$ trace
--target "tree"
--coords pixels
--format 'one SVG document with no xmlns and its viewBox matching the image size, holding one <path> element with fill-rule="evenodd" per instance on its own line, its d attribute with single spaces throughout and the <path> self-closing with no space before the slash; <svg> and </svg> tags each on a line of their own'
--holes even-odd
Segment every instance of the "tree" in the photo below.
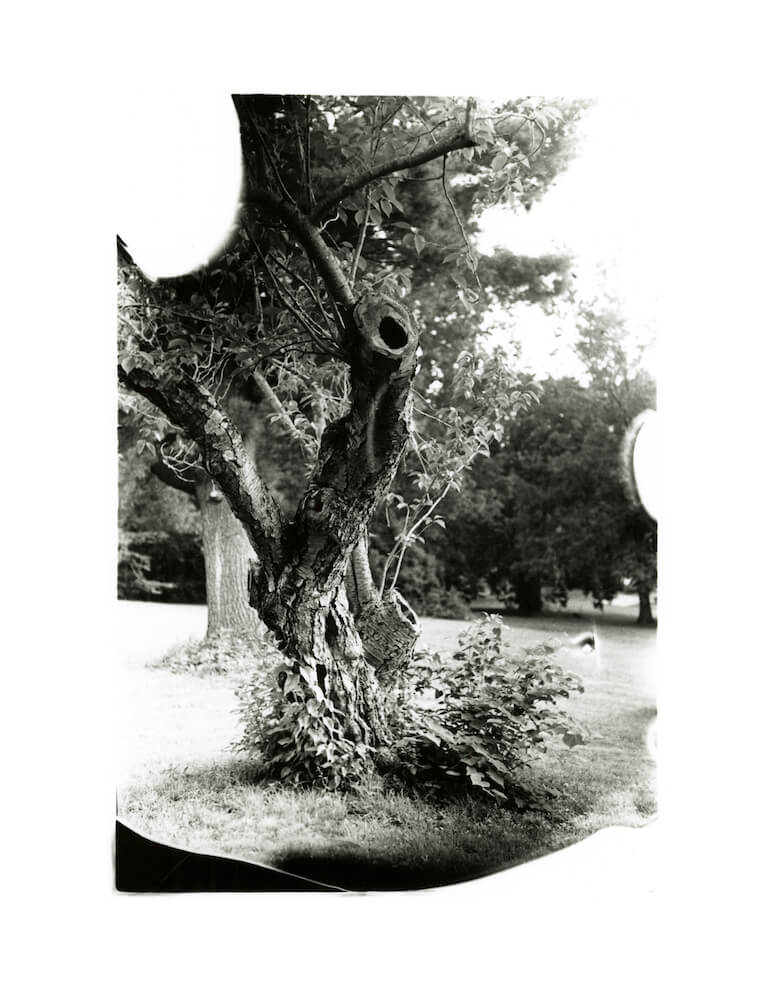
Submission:
<svg viewBox="0 0 773 1000">
<path fill-rule="evenodd" d="M 434 163 L 448 209 L 460 221 L 449 191 L 453 154 L 466 156 L 456 175 L 483 178 L 488 198 L 531 199 L 543 188 L 550 171 L 538 157 L 541 147 L 552 153 L 577 116 L 530 99 L 476 113 L 475 102 L 448 99 L 236 97 L 246 171 L 239 229 L 227 251 L 206 270 L 183 281 L 148 282 L 125 251 L 121 253 L 120 331 L 122 354 L 117 375 L 124 386 L 148 400 L 199 449 L 205 469 L 242 524 L 255 555 L 250 571 L 249 600 L 289 658 L 282 685 L 287 707 L 271 752 L 281 771 L 326 772 L 337 758 L 390 746 L 383 693 L 411 658 L 418 633 L 416 616 L 394 587 L 376 589 L 368 558 L 368 523 L 388 492 L 412 432 L 412 392 L 419 354 L 419 326 L 404 297 L 412 282 L 404 251 L 420 256 L 430 241 L 407 220 L 400 180 L 410 183 L 414 172 Z M 256 377 L 278 420 L 302 445 L 310 470 L 292 517 L 285 513 L 224 403 L 226 393 Z M 449 271 L 463 300 L 477 297 L 475 259 L 462 226 Z M 465 393 L 479 372 L 472 365 L 461 377 Z"/>
<path fill-rule="evenodd" d="M 618 309 L 579 307 L 577 351 L 588 372 L 587 386 L 573 378 L 545 379 L 540 384 L 540 403 L 509 426 L 506 442 L 488 462 L 475 463 L 472 473 L 474 486 L 463 495 L 449 514 L 450 536 L 459 540 L 462 523 L 467 527 L 467 544 L 446 551 L 451 576 L 473 591 L 481 578 L 524 615 L 541 611 L 543 587 L 550 587 L 552 599 L 565 603 L 568 589 L 577 588 L 591 595 L 600 608 L 628 583 L 636 588 L 640 601 L 639 624 L 652 624 L 649 596 L 656 582 L 656 526 L 639 503 L 633 503 L 620 466 L 627 431 L 638 414 L 654 405 L 654 380 L 624 348 L 628 339 Z"/>
</svg>

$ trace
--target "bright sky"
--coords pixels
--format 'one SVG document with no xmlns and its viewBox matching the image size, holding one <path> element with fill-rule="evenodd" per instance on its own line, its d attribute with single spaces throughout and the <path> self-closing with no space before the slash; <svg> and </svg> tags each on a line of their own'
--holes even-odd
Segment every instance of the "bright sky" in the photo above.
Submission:
<svg viewBox="0 0 773 1000">
<path fill-rule="evenodd" d="M 498 244 L 520 254 L 534 255 L 566 250 L 574 257 L 578 288 L 586 293 L 605 286 L 620 299 L 633 334 L 642 337 L 654 327 L 657 247 L 659 215 L 655 182 L 657 149 L 648 110 L 635 100 L 601 98 L 585 115 L 578 155 L 548 193 L 528 212 L 499 208 L 486 211 L 478 248 L 487 253 Z M 574 368 L 570 353 L 556 339 L 557 321 L 546 318 L 539 307 L 523 306 L 507 324 L 523 346 L 523 362 L 535 368 L 538 373 L 571 374 Z M 653 367 L 654 359 L 648 358 L 649 367 Z"/>
<path fill-rule="evenodd" d="M 241 185 L 241 156 L 239 130 L 236 112 L 228 94 L 211 91 L 199 94 L 186 92 L 185 97 L 162 95 L 152 101 L 137 101 L 121 110 L 126 120 L 121 128 L 128 139 L 118 169 L 118 230 L 139 266 L 154 278 L 186 273 L 206 263 L 218 250 L 227 237 L 236 215 Z"/>
</svg>

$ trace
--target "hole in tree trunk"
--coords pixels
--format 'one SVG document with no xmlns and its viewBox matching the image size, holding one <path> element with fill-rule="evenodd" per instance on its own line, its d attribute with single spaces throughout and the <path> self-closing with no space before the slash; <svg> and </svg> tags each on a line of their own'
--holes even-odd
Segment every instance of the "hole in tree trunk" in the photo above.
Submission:
<svg viewBox="0 0 773 1000">
<path fill-rule="evenodd" d="M 385 316 L 381 321 L 379 325 L 379 333 L 383 341 L 390 349 L 394 350 L 402 348 L 406 346 L 408 342 L 408 337 L 402 326 L 390 316 Z"/>
<path fill-rule="evenodd" d="M 328 646 L 333 647 L 337 640 L 338 636 L 338 627 L 332 614 L 328 614 L 325 623 L 325 639 Z"/>
</svg>

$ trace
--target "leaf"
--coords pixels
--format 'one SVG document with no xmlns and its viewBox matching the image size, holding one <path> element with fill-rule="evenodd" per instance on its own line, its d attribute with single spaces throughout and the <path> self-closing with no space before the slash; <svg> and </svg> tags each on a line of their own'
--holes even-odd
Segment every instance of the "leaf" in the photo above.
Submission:
<svg viewBox="0 0 773 1000">
<path fill-rule="evenodd" d="M 490 788 L 489 782 L 486 780 L 486 776 L 484 773 L 473 767 L 468 767 L 467 770 L 468 777 L 472 785 L 486 789 Z"/>
<path fill-rule="evenodd" d="M 414 246 L 417 254 L 421 254 L 426 244 L 426 240 L 420 233 L 416 233 L 413 238 Z"/>
</svg>

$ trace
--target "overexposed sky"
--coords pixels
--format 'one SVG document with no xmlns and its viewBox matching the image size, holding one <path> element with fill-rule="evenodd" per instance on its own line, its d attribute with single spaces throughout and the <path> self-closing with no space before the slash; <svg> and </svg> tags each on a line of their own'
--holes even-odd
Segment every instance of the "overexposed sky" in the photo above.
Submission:
<svg viewBox="0 0 773 1000">
<path fill-rule="evenodd" d="M 211 90 L 200 93 L 186 91 L 184 95 L 161 92 L 155 97 L 135 100 L 122 108 L 125 148 L 117 168 L 121 180 L 116 186 L 119 201 L 117 228 L 139 266 L 154 278 L 184 274 L 203 265 L 216 254 L 228 236 L 237 212 L 241 186 L 241 147 L 237 115 L 229 94 Z"/>
<path fill-rule="evenodd" d="M 606 289 L 620 299 L 633 336 L 644 337 L 654 326 L 658 266 L 657 245 L 665 237 L 659 227 L 658 157 L 663 156 L 651 111 L 638 100 L 621 98 L 600 98 L 584 117 L 577 156 L 547 194 L 528 212 L 495 207 L 484 212 L 478 246 L 485 254 L 499 244 L 518 254 L 535 255 L 567 251 L 573 258 L 577 286 L 584 295 Z M 572 360 L 554 335 L 559 322 L 546 318 L 539 307 L 523 306 L 513 313 L 511 332 L 523 344 L 523 360 L 541 373 L 572 374 Z M 507 321 L 499 317 L 499 324 L 507 327 Z M 564 322 L 567 338 L 571 332 Z"/>
</svg>

